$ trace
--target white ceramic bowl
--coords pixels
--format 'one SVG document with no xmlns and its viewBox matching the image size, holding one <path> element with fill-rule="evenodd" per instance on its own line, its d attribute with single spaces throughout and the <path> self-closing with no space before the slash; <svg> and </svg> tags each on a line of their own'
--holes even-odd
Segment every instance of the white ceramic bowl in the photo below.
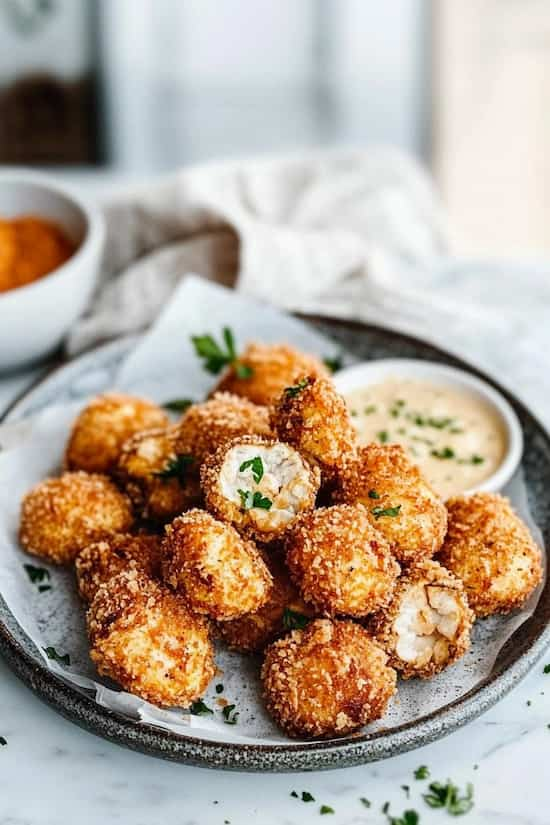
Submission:
<svg viewBox="0 0 550 825">
<path fill-rule="evenodd" d="M 465 371 L 435 362 L 412 359 L 381 359 L 368 362 L 362 362 L 343 369 L 334 376 L 335 383 L 339 392 L 345 394 L 355 389 L 380 383 L 389 377 L 422 380 L 462 390 L 480 398 L 494 410 L 501 419 L 507 438 L 507 449 L 504 459 L 496 471 L 474 488 L 465 492 L 487 491 L 494 492 L 501 490 L 511 478 L 520 463 L 523 451 L 523 434 L 518 418 L 509 403 L 499 392 L 484 381 Z"/>
<path fill-rule="evenodd" d="M 44 277 L 26 286 L 0 293 L 0 371 L 10 371 L 46 356 L 57 348 L 73 323 L 83 311 L 91 295 L 99 268 L 103 249 L 105 230 L 103 218 L 99 211 L 62 187 L 49 176 L 22 169 L 0 170 L 0 217 L 14 217 L 21 214 L 32 214 L 50 219 L 58 223 L 77 246 L 75 253 L 63 265 Z"/>
</svg>

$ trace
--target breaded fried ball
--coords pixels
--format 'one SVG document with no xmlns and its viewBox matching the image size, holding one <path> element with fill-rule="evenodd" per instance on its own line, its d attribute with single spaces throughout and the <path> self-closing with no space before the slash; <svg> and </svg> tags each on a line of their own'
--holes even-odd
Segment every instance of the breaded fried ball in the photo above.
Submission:
<svg viewBox="0 0 550 825">
<path fill-rule="evenodd" d="M 497 613 L 508 613 L 517 608 L 521 607 L 541 581 L 543 574 L 541 552 L 526 526 L 512 508 L 509 501 L 500 495 L 482 492 L 469 496 L 458 496 L 448 500 L 449 523 L 447 536 L 437 559 L 463 581 L 470 606 L 479 618 Z"/>
<path fill-rule="evenodd" d="M 312 609 L 304 603 L 290 579 L 288 571 L 282 560 L 272 557 L 265 559 L 273 579 L 266 602 L 262 607 L 237 619 L 217 623 L 217 630 L 230 648 L 246 653 L 254 653 L 263 650 L 265 646 L 297 625 L 305 624 L 312 615 Z"/>
<path fill-rule="evenodd" d="M 386 445 L 370 444 L 359 449 L 357 459 L 346 464 L 333 497 L 335 501 L 347 503 L 359 502 L 366 507 L 369 519 L 378 532 L 382 533 L 389 543 L 396 558 L 403 564 L 408 564 L 432 557 L 441 548 L 447 528 L 447 512 L 443 502 L 422 475 L 418 467 L 410 461 L 400 445 Z"/>
<path fill-rule="evenodd" d="M 387 665 L 387 655 L 362 626 L 350 621 L 333 621 L 326 619 L 313 620 L 304 630 L 296 630 L 267 649 L 261 673 L 263 693 L 268 711 L 279 726 L 291 737 L 322 738 L 345 735 L 382 716 L 396 688 L 396 672 Z"/>
<path fill-rule="evenodd" d="M 136 432 L 156 427 L 168 426 L 169 421 L 168 416 L 159 406 L 148 400 L 118 393 L 108 393 L 94 398 L 80 413 L 74 423 L 65 451 L 65 467 L 69 470 L 82 470 L 89 473 L 110 473 L 117 463 L 123 443 Z"/>
<path fill-rule="evenodd" d="M 321 613 L 328 616 L 344 615 L 363 617 L 387 605 L 391 600 L 400 568 L 392 556 L 387 541 L 370 524 L 366 510 L 362 505 L 341 505 L 327 508 L 320 508 L 303 516 L 289 534 L 286 541 L 287 552 L 286 561 L 292 577 L 306 603 L 311 604 Z"/>
<path fill-rule="evenodd" d="M 474 615 L 468 604 L 463 584 L 457 577 L 433 560 L 424 560 L 410 567 L 398 582 L 394 597 L 389 607 L 374 616 L 369 627 L 383 648 L 389 655 L 389 663 L 406 679 L 411 677 L 430 678 L 455 662 L 466 653 L 470 645 L 470 632 L 474 619 Z"/>
<path fill-rule="evenodd" d="M 285 344 L 266 344 L 258 342 L 251 342 L 247 346 L 235 365 L 228 367 L 214 391 L 226 391 L 248 399 L 256 404 L 269 406 L 277 400 L 285 388 L 292 385 L 299 376 L 308 375 L 330 379 L 330 372 L 318 357 L 305 353 Z M 238 377 L 237 370 L 242 373 L 242 366 L 252 371 L 249 377 Z"/>
<path fill-rule="evenodd" d="M 66 472 L 61 477 L 45 479 L 28 492 L 22 501 L 19 534 L 20 543 L 28 553 L 44 558 L 53 563 L 62 564 L 72 562 L 79 551 L 89 544 L 117 532 L 125 532 L 132 526 L 133 518 L 130 502 L 106 476 L 81 472 Z"/>
<path fill-rule="evenodd" d="M 218 521 L 206 511 L 195 509 L 179 517 L 167 526 L 163 547 L 162 571 L 164 580 L 168 585 L 183 596 L 194 611 L 220 621 L 237 618 L 258 609 L 266 602 L 272 583 L 272 578 L 261 555 L 253 542 L 243 539 L 231 525 Z"/>
<path fill-rule="evenodd" d="M 272 435 L 269 419 L 269 412 L 267 408 L 226 392 L 217 393 L 206 402 L 195 404 L 188 408 L 181 420 L 179 427 L 178 452 L 192 454 L 196 459 L 197 465 L 200 466 L 207 455 L 213 452 L 222 444 L 233 437 L 251 434 L 266 436 Z"/>
<path fill-rule="evenodd" d="M 136 434 L 123 444 L 116 471 L 116 478 L 130 498 L 136 512 L 141 518 L 160 523 L 168 522 L 184 511 L 198 505 L 202 498 L 198 473 L 200 469 L 194 455 L 178 452 L 179 432 L 177 426 L 142 431 Z"/>
<path fill-rule="evenodd" d="M 308 376 L 301 376 L 293 386 L 286 387 L 276 404 L 271 415 L 272 425 L 281 440 L 291 444 L 303 454 L 318 462 L 323 472 L 323 480 L 328 473 L 329 478 L 347 462 L 354 457 L 356 450 L 356 431 L 352 424 L 344 398 L 336 390 L 330 380 Z"/>
<path fill-rule="evenodd" d="M 138 569 L 151 578 L 158 578 L 160 571 L 161 537 L 150 534 L 116 534 L 97 542 L 90 544 L 79 552 L 75 560 L 75 568 L 78 590 L 80 595 L 84 601 L 91 602 L 100 586 L 124 570 L 132 568 Z"/>
<path fill-rule="evenodd" d="M 256 436 L 245 436 L 228 441 L 206 459 L 201 469 L 201 484 L 205 497 L 207 509 L 219 518 L 233 523 L 240 532 L 257 540 L 266 543 L 280 538 L 299 514 L 313 508 L 320 481 L 319 468 L 310 465 L 292 446 L 275 440 Z"/>
<path fill-rule="evenodd" d="M 186 707 L 202 695 L 215 672 L 213 650 L 206 622 L 193 614 L 180 598 L 136 569 L 130 569 L 119 574 L 99 588 L 88 610 L 87 622 L 91 648 L 90 655 L 100 674 L 111 678 L 127 691 L 157 705 L 169 707 Z"/>
</svg>

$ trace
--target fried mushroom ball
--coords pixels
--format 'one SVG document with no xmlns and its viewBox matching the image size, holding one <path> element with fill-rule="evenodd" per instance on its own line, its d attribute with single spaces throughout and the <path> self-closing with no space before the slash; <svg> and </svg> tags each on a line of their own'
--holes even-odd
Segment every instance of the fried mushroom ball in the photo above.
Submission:
<svg viewBox="0 0 550 825">
<path fill-rule="evenodd" d="M 418 467 L 411 463 L 401 445 L 379 445 L 373 443 L 359 449 L 356 460 L 346 463 L 333 497 L 336 502 L 363 504 L 373 525 L 388 541 L 397 560 L 404 565 L 432 557 L 442 546 L 447 526 L 447 511 L 442 501 L 423 477 Z"/>
<path fill-rule="evenodd" d="M 121 572 L 131 568 L 139 569 L 150 578 L 157 578 L 160 573 L 161 540 L 159 536 L 143 534 L 138 535 L 126 534 L 117 534 L 88 545 L 79 552 L 75 560 L 75 568 L 78 590 L 82 599 L 88 603 L 92 601 L 99 587 Z"/>
<path fill-rule="evenodd" d="M 377 643 L 373 641 L 365 629 L 352 621 L 313 620 L 304 630 L 296 630 L 267 649 L 261 673 L 263 692 L 267 708 L 276 723 L 291 737 L 322 738 L 345 735 L 382 716 L 396 688 L 396 671 L 387 665 L 387 655 Z"/>
<path fill-rule="evenodd" d="M 469 496 L 458 496 L 447 500 L 449 519 L 448 533 L 437 559 L 463 581 L 470 606 L 479 618 L 497 613 L 504 614 L 522 606 L 542 579 L 543 573 L 541 553 L 527 527 L 513 510 L 509 501 L 500 495 L 482 492 Z"/>
<path fill-rule="evenodd" d="M 201 469 L 201 484 L 205 497 L 206 507 L 219 518 L 231 522 L 242 533 L 264 543 L 279 539 L 300 513 L 313 508 L 320 481 L 320 474 L 317 467 L 312 466 L 290 445 L 271 439 L 254 436 L 244 436 L 232 440 L 223 445 L 206 459 Z"/>
<path fill-rule="evenodd" d="M 308 375 L 330 379 L 330 373 L 326 366 L 316 357 L 284 344 L 265 344 L 258 342 L 251 342 L 245 349 L 235 365 L 231 365 L 222 376 L 215 391 L 226 391 L 248 399 L 256 404 L 269 406 L 277 400 L 285 388 L 291 386 L 299 376 Z M 247 377 L 240 377 L 244 372 Z"/>
<path fill-rule="evenodd" d="M 381 645 L 389 655 L 389 663 L 406 679 L 413 677 L 430 678 L 455 662 L 466 653 L 470 645 L 470 632 L 474 619 L 473 611 L 469 608 L 463 584 L 459 579 L 434 560 L 425 560 L 410 567 L 399 580 L 394 597 L 388 608 L 375 615 L 370 624 L 370 628 Z"/>
<path fill-rule="evenodd" d="M 179 425 L 178 452 L 194 456 L 198 468 L 207 455 L 213 452 L 226 441 L 237 436 L 250 435 L 270 436 L 272 433 L 269 421 L 269 412 L 267 408 L 255 404 L 244 398 L 225 392 L 217 393 L 206 402 L 195 404 L 188 408 Z"/>
<path fill-rule="evenodd" d="M 167 527 L 163 547 L 162 573 L 165 582 L 176 591 L 182 594 L 192 609 L 197 613 L 205 614 L 219 621 L 234 619 L 256 610 L 266 602 L 272 583 L 272 577 L 254 543 L 243 539 L 233 527 L 217 520 L 207 512 L 195 509 L 177 518 Z"/>
<path fill-rule="evenodd" d="M 80 470 L 90 473 L 110 473 L 118 461 L 121 448 L 124 442 L 135 433 L 150 428 L 166 426 L 169 422 L 168 416 L 161 408 L 149 400 L 118 393 L 108 393 L 94 398 L 80 413 L 74 423 L 65 451 L 65 467 L 69 470 Z"/>
<path fill-rule="evenodd" d="M 320 508 L 302 516 L 286 539 L 286 561 L 292 577 L 298 587 L 305 602 L 314 606 L 318 611 L 327 616 L 346 615 L 356 617 L 363 617 L 387 605 L 391 599 L 400 568 L 392 556 L 388 544 L 382 535 L 375 530 L 369 521 L 365 508 L 361 505 L 341 505 L 327 508 Z"/>
<path fill-rule="evenodd" d="M 134 522 L 130 502 L 106 476 L 77 472 L 65 472 L 61 477 L 45 479 L 28 492 L 22 501 L 19 534 L 20 543 L 27 552 L 57 564 L 71 563 L 79 551 L 89 544 L 114 533 L 128 531 Z"/>
<path fill-rule="evenodd" d="M 179 432 L 177 426 L 147 430 L 136 434 L 123 444 L 116 471 L 116 478 L 130 498 L 138 516 L 146 520 L 162 523 L 170 521 L 182 512 L 199 504 L 202 499 L 197 466 L 194 455 L 178 452 Z"/>
<path fill-rule="evenodd" d="M 186 707 L 202 695 L 215 672 L 213 650 L 207 625 L 203 619 L 194 615 L 180 598 L 135 568 L 121 573 L 99 588 L 88 610 L 87 622 L 91 648 L 90 654 L 100 674 L 110 677 L 129 692 L 155 704 L 167 707 Z"/>
</svg>

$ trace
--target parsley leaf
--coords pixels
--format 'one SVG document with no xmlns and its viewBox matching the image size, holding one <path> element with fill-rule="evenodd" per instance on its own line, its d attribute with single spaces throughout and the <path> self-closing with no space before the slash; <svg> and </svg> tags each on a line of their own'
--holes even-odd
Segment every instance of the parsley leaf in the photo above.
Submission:
<svg viewBox="0 0 550 825">
<path fill-rule="evenodd" d="M 341 355 L 335 355 L 337 356 L 323 358 L 323 362 L 332 373 L 334 373 L 342 369 L 343 364 L 343 360 Z"/>
<path fill-rule="evenodd" d="M 282 619 L 283 628 L 290 630 L 297 629 L 304 629 L 311 619 L 303 614 L 286 607 L 284 611 Z"/>
<path fill-rule="evenodd" d="M 208 715 L 212 715 L 213 711 L 206 705 L 202 699 L 199 699 L 191 704 L 190 709 L 189 708 L 191 714 L 201 716 Z"/>
<path fill-rule="evenodd" d="M 473 785 L 469 782 L 466 787 L 466 792 L 464 796 L 460 796 L 460 792 L 459 788 L 448 780 L 446 786 L 439 782 L 434 782 L 429 785 L 429 793 L 423 795 L 423 798 L 428 805 L 433 808 L 445 808 L 449 814 L 456 816 L 464 814 L 470 811 L 473 807 Z"/>
<path fill-rule="evenodd" d="M 191 406 L 195 403 L 192 399 L 186 398 L 182 398 L 180 399 L 175 399 L 165 402 L 162 406 L 166 409 L 173 412 L 184 412 Z"/>
<path fill-rule="evenodd" d="M 216 694 L 220 694 L 222 693 L 224 689 L 224 685 L 222 683 L 218 683 L 217 685 L 216 683 L 215 690 Z"/>
<path fill-rule="evenodd" d="M 51 585 L 48 583 L 50 580 L 50 573 L 47 569 L 29 564 L 24 564 L 24 568 L 32 584 L 36 584 L 37 588 L 40 593 L 45 592 L 51 589 Z"/>
<path fill-rule="evenodd" d="M 453 449 L 447 446 L 439 450 L 435 449 L 431 450 L 431 455 L 436 458 L 444 460 L 446 459 L 450 459 L 455 457 L 455 453 Z"/>
<path fill-rule="evenodd" d="M 213 374 L 217 374 L 225 367 L 229 365 L 233 365 L 238 378 L 250 378 L 254 372 L 252 368 L 238 361 L 235 345 L 233 333 L 228 327 L 224 327 L 222 333 L 225 349 L 217 343 L 211 335 L 207 334 L 199 336 L 192 336 L 191 340 L 194 346 L 197 356 L 203 360 L 203 365 L 206 370 Z"/>
<path fill-rule="evenodd" d="M 430 772 L 426 765 L 422 765 L 417 768 L 414 772 L 414 777 L 418 780 L 423 780 L 429 778 Z"/>
<path fill-rule="evenodd" d="M 383 508 L 379 506 L 372 509 L 371 512 L 375 517 L 376 521 L 377 520 L 382 517 L 397 517 L 399 514 L 401 509 L 401 505 L 398 505 L 394 507 Z"/>
<path fill-rule="evenodd" d="M 170 458 L 167 462 L 165 466 L 161 471 L 154 473 L 155 476 L 163 480 L 167 480 L 173 478 L 177 478 L 181 484 L 185 484 L 187 472 L 191 464 L 193 464 L 195 460 L 193 456 L 188 454 L 179 454 L 174 458 Z"/>
<path fill-rule="evenodd" d="M 420 819 L 418 813 L 414 810 L 409 809 L 404 812 L 401 817 L 394 817 L 388 815 L 388 819 L 389 825 L 418 825 Z"/>
<path fill-rule="evenodd" d="M 240 713 L 235 712 L 235 704 L 231 704 L 223 707 L 222 713 L 225 723 L 233 725 L 237 724 L 237 720 Z"/>
<path fill-rule="evenodd" d="M 239 496 L 241 497 L 241 505 L 243 510 L 249 510 L 255 508 L 269 510 L 272 506 L 273 502 L 269 498 L 265 497 L 258 491 L 255 492 L 238 489 Z"/>
<path fill-rule="evenodd" d="M 48 646 L 43 649 L 49 659 L 57 662 L 64 665 L 69 666 L 71 663 L 69 654 L 60 655 L 53 646 Z"/>
<path fill-rule="evenodd" d="M 376 490 L 372 489 L 368 491 L 368 497 L 371 499 L 379 499 L 380 497 L 379 493 Z"/>
<path fill-rule="evenodd" d="M 285 388 L 284 392 L 287 397 L 293 398 L 300 394 L 310 383 L 310 378 L 305 377 L 296 384 L 292 386 Z"/>
<path fill-rule="evenodd" d="M 240 465 L 239 470 L 240 472 L 244 472 L 246 469 L 251 468 L 253 477 L 255 482 L 258 483 L 260 482 L 264 474 L 264 469 L 262 460 L 260 456 L 257 456 L 253 458 L 245 461 Z"/>
<path fill-rule="evenodd" d="M 321 815 L 330 814 L 334 814 L 335 812 L 333 808 L 327 805 L 322 805 L 320 808 L 320 813 Z"/>
<path fill-rule="evenodd" d="M 302 791 L 301 798 L 303 802 L 311 802 L 315 801 L 315 799 L 310 792 L 304 791 Z"/>
</svg>

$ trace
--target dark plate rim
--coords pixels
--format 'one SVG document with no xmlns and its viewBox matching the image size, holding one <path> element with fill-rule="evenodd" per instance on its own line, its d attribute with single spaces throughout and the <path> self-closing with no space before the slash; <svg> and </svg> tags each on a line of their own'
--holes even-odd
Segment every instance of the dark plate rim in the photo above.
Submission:
<svg viewBox="0 0 550 825">
<path fill-rule="evenodd" d="M 158 727 L 133 721 L 101 706 L 45 667 L 25 650 L 0 619 L 0 652 L 11 669 L 35 694 L 66 718 L 85 729 L 119 745 L 154 756 L 195 766 L 243 771 L 270 771 L 283 772 L 327 769 L 357 765 L 393 756 L 439 739 L 481 715 L 512 689 L 541 657 L 550 642 L 550 623 L 541 629 L 514 663 L 508 667 L 497 665 L 489 676 L 465 695 L 417 721 L 412 721 L 388 733 L 383 730 L 334 740 L 305 743 L 264 744 L 224 743 L 174 733 Z M 389 327 L 357 321 L 301 313 L 296 316 L 307 322 L 327 323 L 333 326 L 394 336 L 405 344 L 418 346 L 431 351 L 435 359 L 442 359 L 481 378 L 503 395 L 520 415 L 528 418 L 550 446 L 550 433 L 521 401 L 487 374 L 452 353 L 448 352 L 431 342 Z M 62 359 L 16 398 L 0 416 L 0 423 L 9 418 L 23 400 L 55 374 L 71 364 L 70 360 Z M 87 357 L 98 350 L 128 346 L 132 338 L 127 338 L 98 346 L 79 357 Z M 550 592 L 550 581 L 546 582 L 544 593 Z"/>
</svg>

